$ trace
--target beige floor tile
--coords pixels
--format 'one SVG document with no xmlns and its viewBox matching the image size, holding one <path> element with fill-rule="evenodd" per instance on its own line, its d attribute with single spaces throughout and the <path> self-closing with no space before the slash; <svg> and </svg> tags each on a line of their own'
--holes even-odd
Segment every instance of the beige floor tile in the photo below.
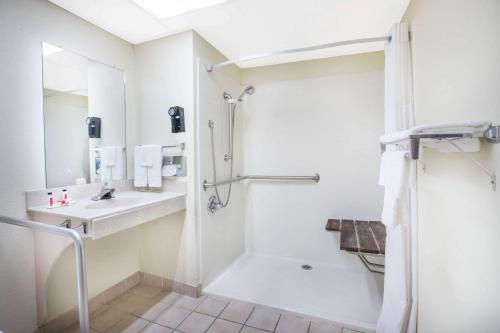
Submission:
<svg viewBox="0 0 500 333">
<path fill-rule="evenodd" d="M 93 311 L 90 315 L 90 319 L 92 319 L 98 316 L 106 310 L 110 308 L 111 307 L 107 304 L 106 304 Z"/>
<path fill-rule="evenodd" d="M 224 309 L 228 304 L 228 302 L 223 300 L 208 296 L 194 311 L 204 314 L 216 317 L 219 316 Z"/>
<path fill-rule="evenodd" d="M 182 295 L 178 293 L 174 292 L 168 292 L 162 291 L 162 292 L 153 298 L 157 300 L 157 301 L 165 304 L 170 305 L 174 304 Z"/>
<path fill-rule="evenodd" d="M 312 321 L 311 324 L 310 328 L 309 333 L 342 333 L 342 328 L 330 323 Z"/>
<path fill-rule="evenodd" d="M 268 333 L 270 332 L 266 331 L 259 329 L 247 326 L 244 326 L 240 333 Z"/>
<path fill-rule="evenodd" d="M 269 331 L 274 331 L 279 318 L 280 314 L 270 309 L 264 308 L 256 307 L 248 319 L 246 323 L 247 326 L 263 329 Z"/>
<path fill-rule="evenodd" d="M 210 316 L 194 312 L 185 319 L 177 329 L 182 332 L 189 333 L 202 333 L 206 331 L 214 321 L 215 317 Z"/>
<path fill-rule="evenodd" d="M 172 328 L 176 328 L 192 311 L 182 308 L 173 306 L 168 308 L 155 319 L 153 321 L 158 324 Z"/>
<path fill-rule="evenodd" d="M 141 317 L 147 320 L 151 321 L 157 317 L 159 316 L 159 314 L 166 310 L 169 305 L 167 304 L 161 303 L 157 303 L 152 305 L 144 304 L 136 308 L 132 313 L 133 314 L 137 316 Z"/>
<path fill-rule="evenodd" d="M 90 320 L 90 327 L 100 332 L 104 332 L 113 326 L 126 316 L 126 313 L 120 311 L 113 308 L 108 308 L 95 317 Z"/>
<path fill-rule="evenodd" d="M 232 322 L 221 319 L 216 319 L 216 321 L 215 321 L 207 332 L 208 333 L 237 333 L 241 331 L 242 325 L 237 323 Z"/>
<path fill-rule="evenodd" d="M 363 332 L 356 330 L 349 329 L 347 328 L 343 328 L 342 331 L 342 333 L 363 333 Z"/>
<path fill-rule="evenodd" d="M 77 323 L 63 330 L 61 333 L 80 333 L 79 324 L 80 323 Z M 90 333 L 99 333 L 98 331 L 91 329 L 90 328 Z"/>
<path fill-rule="evenodd" d="M 105 332 L 108 333 L 137 333 L 147 326 L 149 322 L 141 318 L 128 314 L 115 325 Z"/>
<path fill-rule="evenodd" d="M 276 328 L 276 333 L 307 333 L 309 328 L 310 321 L 300 317 L 287 314 L 280 317 L 280 319 Z"/>
<path fill-rule="evenodd" d="M 109 303 L 111 307 L 124 312 L 133 314 L 139 308 L 144 307 L 145 304 L 151 306 L 156 302 L 150 298 L 149 298 L 132 293 L 128 292 Z"/>
<path fill-rule="evenodd" d="M 201 304 L 205 298 L 204 296 L 198 298 L 194 298 L 189 296 L 183 295 L 181 295 L 174 303 L 175 306 L 184 308 L 189 310 L 193 310 Z"/>
<path fill-rule="evenodd" d="M 254 306 L 248 303 L 239 301 L 232 301 L 224 310 L 220 316 L 220 318 L 244 324 L 248 318 L 253 310 Z"/>
<path fill-rule="evenodd" d="M 141 333 L 171 333 L 174 331 L 171 329 L 166 327 L 153 323 L 149 324 Z"/>
<path fill-rule="evenodd" d="M 131 288 L 129 292 L 145 297 L 153 297 L 160 294 L 163 291 L 159 288 L 142 284 L 141 284 Z"/>
</svg>

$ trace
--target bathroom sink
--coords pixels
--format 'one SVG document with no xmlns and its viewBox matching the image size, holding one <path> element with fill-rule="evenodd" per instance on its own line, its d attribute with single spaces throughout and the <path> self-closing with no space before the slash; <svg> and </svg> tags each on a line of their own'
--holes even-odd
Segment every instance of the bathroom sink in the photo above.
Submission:
<svg viewBox="0 0 500 333">
<path fill-rule="evenodd" d="M 89 203 L 84 206 L 84 208 L 89 209 L 104 209 L 118 207 L 128 207 L 139 204 L 143 203 L 148 200 L 143 197 L 117 197 L 110 199 L 106 199 L 95 202 Z"/>
<path fill-rule="evenodd" d="M 76 225 L 82 222 L 87 222 L 87 232 L 85 236 L 97 239 L 138 225 L 184 209 L 186 208 L 185 196 L 185 191 L 139 192 L 132 189 L 128 190 L 117 191 L 114 198 L 94 201 L 90 198 L 95 194 L 75 199 L 74 203 L 68 206 L 57 208 L 49 209 L 44 205 L 40 205 L 28 208 L 28 211 L 38 220 L 45 220 L 54 221 L 53 224 L 60 223 L 66 219 L 69 219 Z"/>
</svg>

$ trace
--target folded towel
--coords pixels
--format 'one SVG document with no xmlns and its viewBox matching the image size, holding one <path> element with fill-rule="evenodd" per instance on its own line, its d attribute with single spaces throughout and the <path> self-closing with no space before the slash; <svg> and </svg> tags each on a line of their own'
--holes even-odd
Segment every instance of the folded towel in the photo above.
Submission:
<svg viewBox="0 0 500 333">
<path fill-rule="evenodd" d="M 387 226 L 393 226 L 401 223 L 402 219 L 400 218 L 405 210 L 406 200 L 405 201 L 407 191 L 410 186 L 410 165 L 409 161 L 406 157 L 408 153 L 407 151 L 391 151 L 383 153 L 382 158 L 380 172 L 379 185 L 385 186 L 384 199 L 384 204 L 382 214 L 382 222 Z"/>
<path fill-rule="evenodd" d="M 101 160 L 100 168 L 96 171 L 101 175 L 101 181 L 109 183 L 113 180 L 121 180 L 125 178 L 125 159 L 124 154 L 123 147 L 115 146 L 107 146 L 99 149 Z"/>
<path fill-rule="evenodd" d="M 177 169 L 177 165 L 169 164 L 168 165 L 164 165 L 162 169 L 162 175 L 165 176 L 176 176 L 178 168 Z"/>
<path fill-rule="evenodd" d="M 137 187 L 143 187 L 147 186 L 152 187 L 162 187 L 162 148 L 160 145 L 144 145 L 135 147 L 134 176 L 134 185 Z"/>
<path fill-rule="evenodd" d="M 122 180 L 126 179 L 126 155 L 124 147 L 120 146 L 116 146 L 118 147 L 115 147 L 116 153 L 116 160 L 114 169 L 112 173 L 113 180 Z"/>
<path fill-rule="evenodd" d="M 491 122 L 482 121 L 480 122 L 457 122 L 439 123 L 429 124 L 417 126 L 407 130 L 392 133 L 388 133 L 384 135 L 380 138 L 380 143 L 390 143 L 408 138 L 408 136 L 412 134 L 431 133 L 455 133 L 459 132 L 475 134 L 481 135 L 486 129 L 491 126 Z"/>
<path fill-rule="evenodd" d="M 143 146 L 139 155 L 139 162 L 141 167 L 152 168 L 154 164 L 154 154 L 155 152 L 148 146 Z"/>
<path fill-rule="evenodd" d="M 114 167 L 116 162 L 116 153 L 114 147 L 103 147 L 101 148 L 100 149 L 101 161 L 101 165 L 107 167 Z"/>
<path fill-rule="evenodd" d="M 142 147 L 138 146 L 136 146 L 134 150 L 134 186 L 137 187 L 146 187 L 148 183 L 148 172 L 147 167 L 143 167 L 141 164 L 142 155 L 143 151 Z"/>
</svg>

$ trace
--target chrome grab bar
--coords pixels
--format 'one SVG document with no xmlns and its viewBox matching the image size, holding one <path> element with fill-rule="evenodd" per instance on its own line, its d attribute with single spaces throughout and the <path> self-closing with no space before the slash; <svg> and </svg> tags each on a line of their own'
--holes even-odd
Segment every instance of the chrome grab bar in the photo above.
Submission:
<svg viewBox="0 0 500 333">
<path fill-rule="evenodd" d="M 86 267 L 84 245 L 81 235 L 76 231 L 68 228 L 19 219 L 12 218 L 0 215 L 0 223 L 14 225 L 26 228 L 50 233 L 64 236 L 73 240 L 75 247 L 76 260 L 77 282 L 78 303 L 79 317 L 80 333 L 89 333 L 89 320 L 88 299 L 88 295 L 86 273 Z"/>
<path fill-rule="evenodd" d="M 209 188 L 216 187 L 216 186 L 229 184 L 234 182 L 238 182 L 244 180 L 267 180 L 290 181 L 311 181 L 320 182 L 320 176 L 317 172 L 314 176 L 277 176 L 261 175 L 257 175 L 237 176 L 237 177 L 213 183 L 209 183 L 205 179 L 203 183 L 203 188 L 205 191 Z"/>
</svg>

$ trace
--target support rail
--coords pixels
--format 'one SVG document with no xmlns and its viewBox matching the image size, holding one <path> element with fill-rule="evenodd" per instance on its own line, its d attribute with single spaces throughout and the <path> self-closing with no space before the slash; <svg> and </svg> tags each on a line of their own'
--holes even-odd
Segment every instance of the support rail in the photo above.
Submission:
<svg viewBox="0 0 500 333">
<path fill-rule="evenodd" d="M 290 181 L 311 181 L 320 182 L 320 176 L 317 172 L 314 176 L 277 176 L 261 175 L 257 175 L 237 176 L 237 177 L 213 183 L 208 183 L 207 180 L 204 180 L 203 187 L 205 191 L 209 188 L 216 187 L 216 186 L 229 184 L 234 182 L 238 182 L 244 180 L 267 180 Z"/>
<path fill-rule="evenodd" d="M 84 247 L 84 243 L 82 237 L 77 231 L 63 227 L 51 225 L 25 220 L 12 218 L 0 215 L 0 223 L 18 226 L 34 230 L 42 231 L 63 236 L 72 239 L 74 243 L 76 259 L 77 282 L 78 306 L 80 333 L 89 333 L 88 295 L 86 273 L 86 267 Z"/>
</svg>

